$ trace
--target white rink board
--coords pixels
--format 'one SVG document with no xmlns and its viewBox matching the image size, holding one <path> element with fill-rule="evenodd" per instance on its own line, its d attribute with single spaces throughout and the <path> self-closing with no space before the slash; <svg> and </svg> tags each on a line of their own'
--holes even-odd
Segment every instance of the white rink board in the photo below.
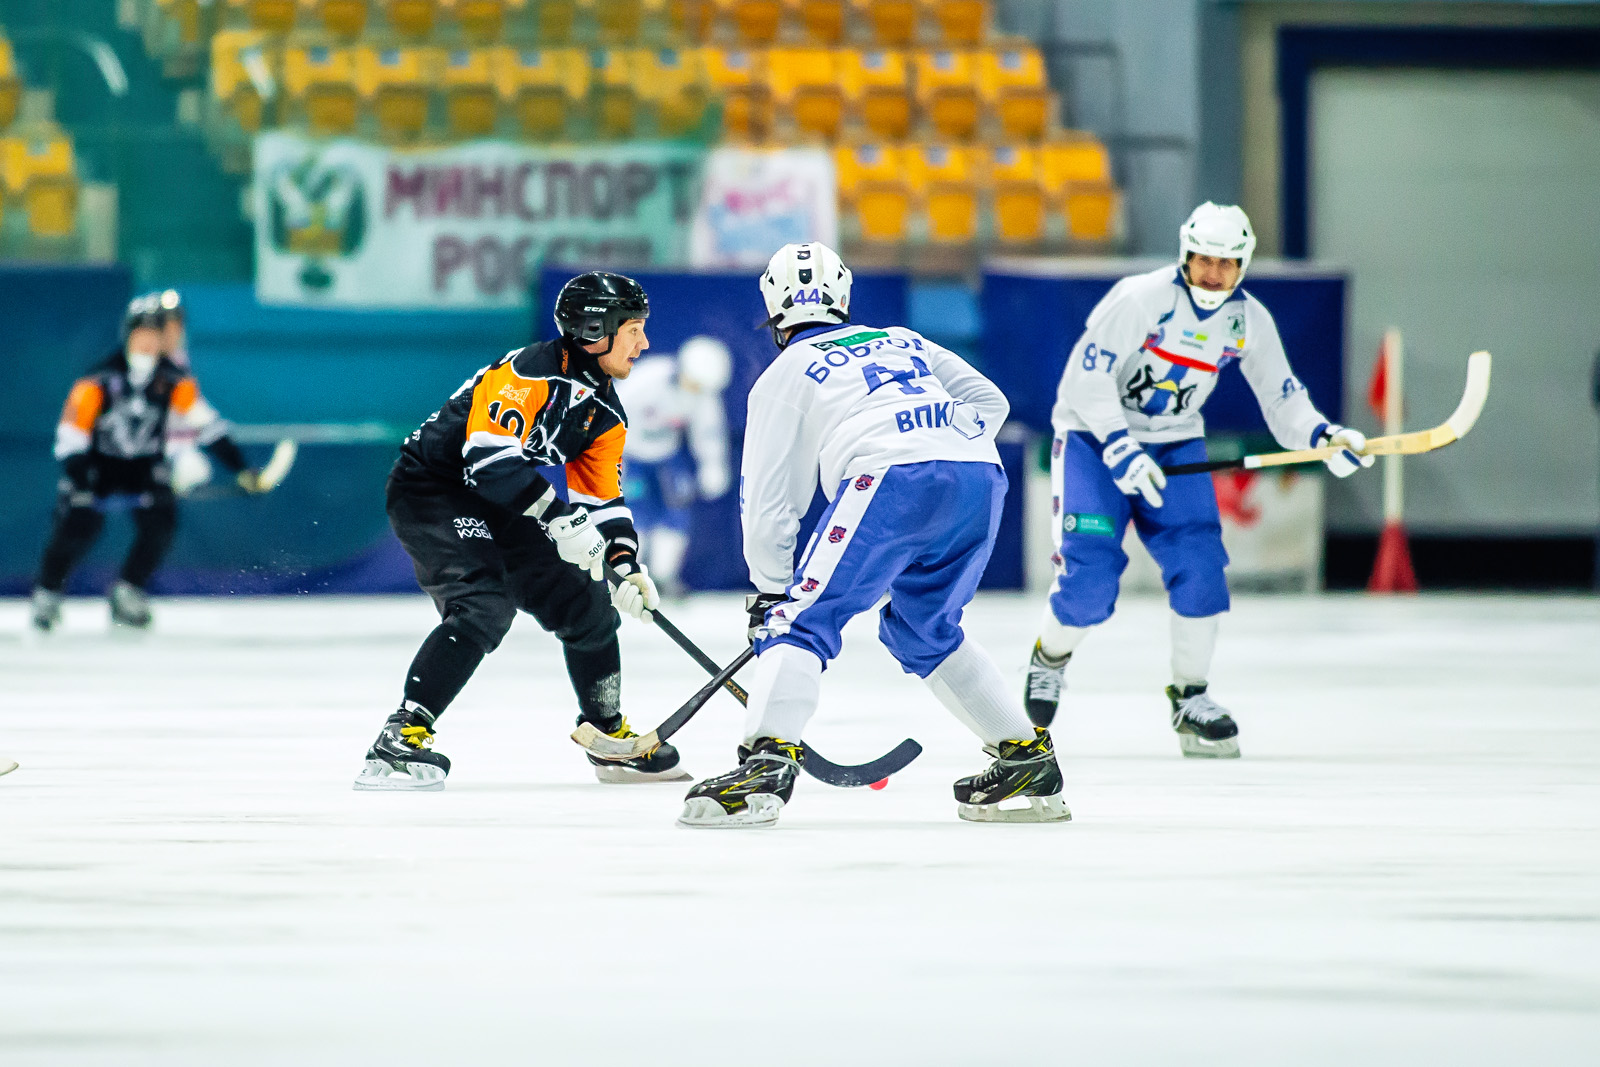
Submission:
<svg viewBox="0 0 1600 1067">
<path fill-rule="evenodd" d="M 982 766 L 976 743 L 856 625 L 809 738 L 834 761 L 865 760 L 912 734 L 928 751 L 883 792 L 833 790 L 806 778 L 776 830 L 716 833 L 674 828 L 683 785 L 601 787 L 566 736 L 574 709 L 555 642 L 524 619 L 443 720 L 438 745 L 457 765 L 443 794 L 356 794 L 348 785 L 433 614 L 420 598 L 161 602 L 156 634 L 140 642 L 105 638 L 101 604 L 71 603 L 67 630 L 42 648 L 22 642 L 23 604 L 0 601 L 0 752 L 23 763 L 0 787 L 0 1063 L 21 1065 L 425 1063 L 746 1064 L 1596 1064 L 1600 1052 L 1600 608 L 1592 598 L 1241 599 L 1225 626 L 1213 691 L 1241 720 L 1241 761 L 1182 761 L 1165 719 L 1166 616 L 1159 601 L 1133 600 L 1079 652 L 1059 740 L 1075 822 L 1053 826 L 973 826 L 956 821 L 949 781 Z M 656 632 L 624 623 L 625 689 L 635 723 L 651 724 L 701 683 L 694 667 Z M 1039 601 L 994 596 L 969 612 L 969 627 L 1019 679 Z M 735 705 L 721 697 L 679 735 L 688 767 L 703 775 L 727 769 L 740 726 Z M 731 597 L 681 607 L 681 625 L 722 659 L 741 647 L 742 612 Z"/>
</svg>

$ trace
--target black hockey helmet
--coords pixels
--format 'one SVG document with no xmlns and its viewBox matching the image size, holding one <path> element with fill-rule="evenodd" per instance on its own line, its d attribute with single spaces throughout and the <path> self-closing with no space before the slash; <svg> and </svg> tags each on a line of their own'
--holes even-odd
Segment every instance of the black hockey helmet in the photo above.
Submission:
<svg viewBox="0 0 1600 1067">
<path fill-rule="evenodd" d="M 609 272 L 591 271 L 574 277 L 563 286 L 556 300 L 554 318 L 562 336 L 581 346 L 613 337 L 627 320 L 648 318 L 649 302 L 644 289 L 633 279 Z"/>
<path fill-rule="evenodd" d="M 122 327 L 122 337 L 125 341 L 134 329 L 147 327 L 159 330 L 163 328 L 168 318 L 168 312 L 163 307 L 159 294 L 146 294 L 134 298 L 129 304 L 125 312 Z"/>
</svg>

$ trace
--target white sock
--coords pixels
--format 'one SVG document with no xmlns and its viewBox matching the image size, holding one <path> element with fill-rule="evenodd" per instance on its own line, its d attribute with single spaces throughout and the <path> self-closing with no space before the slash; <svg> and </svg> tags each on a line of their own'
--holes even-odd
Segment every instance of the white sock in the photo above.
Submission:
<svg viewBox="0 0 1600 1067">
<path fill-rule="evenodd" d="M 1174 612 L 1171 617 L 1171 661 L 1173 684 L 1178 687 L 1203 684 L 1207 682 L 1217 637 L 1220 615 L 1195 618 L 1185 617 Z"/>
<path fill-rule="evenodd" d="M 994 745 L 1004 740 L 1031 740 L 1035 735 L 1012 685 L 1008 684 L 986 650 L 968 636 L 959 648 L 942 662 L 925 680 L 940 702 L 987 744 Z"/>
<path fill-rule="evenodd" d="M 801 741 L 803 730 L 815 711 L 819 700 L 823 663 L 815 654 L 794 645 L 781 643 L 772 646 L 758 656 L 750 675 L 745 741 L 750 742 L 759 737 L 772 737 L 793 742 Z"/>
<path fill-rule="evenodd" d="M 1040 627 L 1039 642 L 1045 654 L 1054 660 L 1073 652 L 1089 631 L 1089 628 L 1072 626 L 1061 623 L 1055 618 L 1047 602 Z"/>
</svg>

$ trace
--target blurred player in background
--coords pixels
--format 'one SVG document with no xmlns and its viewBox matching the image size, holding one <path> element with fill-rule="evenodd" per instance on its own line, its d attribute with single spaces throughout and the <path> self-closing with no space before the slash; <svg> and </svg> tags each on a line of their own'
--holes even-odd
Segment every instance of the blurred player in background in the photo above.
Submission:
<svg viewBox="0 0 1600 1067">
<path fill-rule="evenodd" d="M 621 611 L 639 619 L 659 604 L 659 595 L 638 556 L 638 539 L 622 491 L 619 472 L 628 428 L 613 383 L 628 377 L 645 348 L 649 300 L 639 283 L 620 275 L 594 271 L 570 279 L 558 295 L 554 315 L 561 337 L 511 352 L 472 377 L 403 444 L 387 485 L 387 509 L 394 531 L 414 563 L 418 582 L 433 599 L 442 621 L 423 642 L 406 674 L 401 702 L 368 751 L 355 789 L 443 789 L 450 759 L 432 750 L 433 727 L 488 654 L 498 646 L 522 609 L 563 644 L 568 677 L 579 704 L 579 719 L 616 738 L 636 736 L 621 713 L 621 658 L 616 632 Z M 591 760 L 601 782 L 685 779 L 675 747 L 663 743 L 644 756 L 624 761 Z M 570 502 L 563 502 L 537 468 L 564 465 Z M 624 579 L 608 599 L 601 569 L 607 561 Z M 529 678 L 527 699 L 538 702 L 554 679 Z"/>
<path fill-rule="evenodd" d="M 688 339 L 676 355 L 642 357 L 627 380 L 617 382 L 617 390 L 629 417 L 627 446 L 624 455 L 624 486 L 641 541 L 640 554 L 663 594 L 680 593 L 679 574 L 688 539 L 691 506 L 698 500 L 714 500 L 726 494 L 730 485 L 726 423 L 722 395 L 732 374 L 728 347 L 714 337 L 698 336 Z"/>
<path fill-rule="evenodd" d="M 204 453 L 198 432 L 187 425 L 173 424 L 168 431 L 166 453 L 171 470 L 171 480 L 174 491 L 179 497 L 211 479 L 213 470 Z M 155 295 L 165 315 L 163 334 L 163 348 L 165 357 L 186 373 L 193 373 L 187 344 L 186 313 L 180 293 L 173 288 Z"/>
<path fill-rule="evenodd" d="M 752 387 L 741 475 L 744 551 L 757 592 L 749 601 L 749 636 L 759 653 L 749 680 L 748 712 L 739 768 L 699 783 L 688 793 L 680 824 L 702 828 L 774 823 L 790 798 L 805 752 L 800 736 L 817 707 L 823 670 L 840 652 L 843 625 L 887 595 L 878 635 L 906 671 L 923 679 L 942 703 L 980 738 L 994 762 L 987 770 L 954 783 L 960 818 L 978 821 L 1058 821 L 1070 818 L 1049 734 L 1032 726 L 989 655 L 959 625 L 993 549 L 1007 483 L 993 440 L 1010 410 L 1001 390 L 961 359 L 905 327 L 848 326 L 852 275 L 833 250 L 814 242 L 783 246 L 759 282 L 779 355 Z M 801 522 L 820 483 L 830 501 L 798 569 L 793 555 Z M 1001 809 L 1013 797 L 1028 806 Z"/>
<path fill-rule="evenodd" d="M 136 536 L 109 596 L 111 618 L 116 625 L 148 628 L 152 617 L 146 585 L 168 551 L 176 529 L 177 512 L 167 455 L 170 439 L 185 434 L 235 475 L 238 485 L 246 492 L 260 491 L 260 477 L 227 434 L 227 425 L 202 395 L 194 376 L 167 355 L 169 312 L 158 293 L 132 300 L 123 319 L 123 346 L 72 387 L 58 427 L 54 455 L 63 464 L 55 520 L 43 557 L 32 602 L 32 625 L 44 633 L 59 625 L 64 584 L 102 531 L 107 504 L 115 498 L 131 498 Z"/>
<path fill-rule="evenodd" d="M 1171 608 L 1171 685 L 1166 688 L 1172 723 L 1185 756 L 1238 757 L 1237 724 L 1207 691 L 1220 616 L 1230 607 L 1217 499 L 1210 475 L 1180 475 L 1168 481 L 1161 467 L 1206 460 L 1202 409 L 1224 367 L 1236 362 L 1255 394 L 1274 437 L 1286 449 L 1343 446 L 1325 465 L 1339 478 L 1372 464 L 1363 435 L 1323 417 L 1291 370 L 1273 318 L 1261 302 L 1241 288 L 1256 241 L 1242 209 L 1207 203 L 1197 208 L 1181 228 L 1179 264 L 1123 279 L 1095 307 L 1069 356 L 1053 412 L 1052 483 L 1059 542 L 1057 574 L 1030 663 L 1025 692 L 1029 717 L 1044 727 L 1056 716 L 1065 666 L 1089 629 L 1112 615 L 1127 558 L 1121 547 L 1130 520 L 1161 569 Z"/>
</svg>

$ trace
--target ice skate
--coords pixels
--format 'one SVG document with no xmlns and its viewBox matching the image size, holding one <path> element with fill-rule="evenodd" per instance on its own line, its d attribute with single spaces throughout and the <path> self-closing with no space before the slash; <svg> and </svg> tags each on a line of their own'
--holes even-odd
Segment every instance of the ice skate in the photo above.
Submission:
<svg viewBox="0 0 1600 1067">
<path fill-rule="evenodd" d="M 1061 692 L 1064 686 L 1064 670 L 1071 657 L 1070 652 L 1058 658 L 1047 655 L 1043 650 L 1040 642 L 1036 641 L 1030 660 L 1024 694 L 1024 705 L 1029 719 L 1038 728 L 1049 728 L 1057 713 Z"/>
<path fill-rule="evenodd" d="M 597 779 L 605 784 L 623 784 L 653 782 L 669 782 L 690 780 L 692 776 L 679 765 L 680 757 L 676 748 L 669 743 L 663 742 L 644 756 L 620 760 L 606 759 L 586 753 L 588 759 L 594 766 Z M 639 736 L 623 718 L 617 728 L 606 732 L 609 737 L 625 739 Z"/>
<path fill-rule="evenodd" d="M 420 712 L 403 708 L 393 713 L 368 751 L 363 769 L 353 785 L 356 790 L 443 790 L 450 767 L 449 758 L 430 749 L 434 735 L 428 718 Z"/>
<path fill-rule="evenodd" d="M 1029 740 L 1004 740 L 997 746 L 985 746 L 985 750 L 996 760 L 985 772 L 957 780 L 954 786 L 959 818 L 977 822 L 1053 822 L 1070 820 L 1071 813 L 1061 796 L 1063 782 L 1049 733 L 1044 728 L 1036 728 L 1036 736 Z M 1002 801 L 1023 800 L 1026 806 L 1002 807 Z"/>
<path fill-rule="evenodd" d="M 149 597 L 144 590 L 124 580 L 119 580 L 112 588 L 109 595 L 110 618 L 114 626 L 140 630 L 148 629 L 153 621 Z"/>
<path fill-rule="evenodd" d="M 678 825 L 700 828 L 725 828 L 773 825 L 792 794 L 805 752 L 800 744 L 769 737 L 758 739 L 752 747 L 740 746 L 741 765 L 728 773 L 702 781 L 689 791 L 683 811 L 678 820 Z"/>
<path fill-rule="evenodd" d="M 63 597 L 61 593 L 42 588 L 36 588 L 32 594 L 30 614 L 30 624 L 37 633 L 49 633 L 57 628 L 61 621 Z"/>
<path fill-rule="evenodd" d="M 1193 758 L 1238 758 L 1240 754 L 1237 737 L 1238 727 L 1225 708 L 1216 703 L 1207 693 L 1205 683 L 1183 687 L 1167 686 L 1166 694 L 1171 704 L 1171 723 L 1178 736 L 1183 756 Z"/>
</svg>

